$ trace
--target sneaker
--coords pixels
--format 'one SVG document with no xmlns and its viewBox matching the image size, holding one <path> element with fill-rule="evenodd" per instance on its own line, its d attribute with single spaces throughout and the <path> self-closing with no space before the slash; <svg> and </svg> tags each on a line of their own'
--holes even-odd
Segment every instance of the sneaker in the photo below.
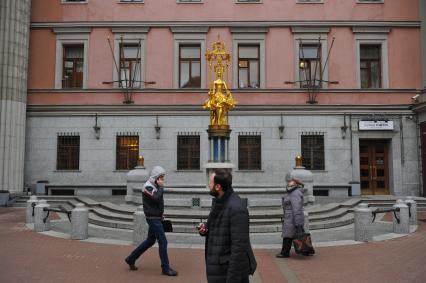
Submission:
<svg viewBox="0 0 426 283">
<path fill-rule="evenodd" d="M 162 274 L 168 276 L 177 276 L 178 274 L 178 272 L 170 268 L 169 269 L 168 271 L 162 271 Z"/>
<path fill-rule="evenodd" d="M 135 263 L 129 262 L 131 261 L 127 258 L 125 258 L 125 262 L 129 265 L 129 269 L 133 271 L 138 270 L 138 268 L 133 264 Z"/>
<path fill-rule="evenodd" d="M 279 253 L 275 255 L 277 256 L 275 257 L 280 258 L 288 258 L 291 256 L 289 255 L 291 254 L 287 253 L 282 254 L 284 253 Z"/>
</svg>

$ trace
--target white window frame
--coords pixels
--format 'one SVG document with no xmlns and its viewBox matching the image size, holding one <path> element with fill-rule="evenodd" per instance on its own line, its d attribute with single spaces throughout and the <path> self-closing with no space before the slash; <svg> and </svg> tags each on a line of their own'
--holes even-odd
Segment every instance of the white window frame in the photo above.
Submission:
<svg viewBox="0 0 426 283">
<path fill-rule="evenodd" d="M 356 0 L 356 3 L 363 4 L 383 4 L 384 2 L 384 0 Z"/>
<path fill-rule="evenodd" d="M 233 40 L 233 57 L 232 62 L 233 68 L 232 72 L 233 76 L 232 85 L 231 87 L 237 89 L 239 88 L 238 81 L 238 49 L 239 45 L 258 45 L 259 47 L 259 88 L 263 90 L 266 86 L 266 78 L 265 63 L 266 59 L 265 52 L 265 44 L 267 29 L 263 29 L 249 28 L 246 31 L 242 28 L 235 28 L 231 29 Z M 241 89 L 246 90 L 246 87 Z"/>
<path fill-rule="evenodd" d="M 204 2 L 204 0 L 194 0 L 196 1 L 192 0 L 176 0 L 176 3 L 179 4 L 203 4 Z"/>
<path fill-rule="evenodd" d="M 192 89 L 190 88 L 180 88 L 179 75 L 179 50 L 180 45 L 190 45 L 195 44 L 200 45 L 201 76 L 201 83 L 200 88 L 194 88 L 197 89 L 206 89 L 206 60 L 204 55 L 206 52 L 206 35 L 209 28 L 189 27 L 172 27 L 171 30 L 173 32 L 174 40 L 174 54 L 173 77 L 173 88 L 180 89 Z M 193 32 L 190 32 L 192 28 Z"/>
<path fill-rule="evenodd" d="M 263 2 L 263 0 L 235 0 L 235 3 L 238 4 L 262 4 Z"/>
<path fill-rule="evenodd" d="M 389 28 L 385 29 L 361 28 L 353 28 L 353 32 L 355 33 L 356 59 L 356 71 L 357 87 L 361 90 L 360 59 L 360 46 L 365 44 L 366 45 L 381 45 L 381 81 L 382 82 L 381 89 L 389 88 L 389 80 L 388 57 L 388 34 L 391 30 Z"/>
<path fill-rule="evenodd" d="M 70 2 L 66 0 L 61 0 L 61 4 L 88 4 L 88 0 L 75 2 Z"/>
<path fill-rule="evenodd" d="M 88 85 L 88 58 L 89 40 L 90 28 L 54 28 L 53 30 L 56 35 L 56 51 L 55 74 L 55 89 L 63 89 L 62 85 L 63 69 L 63 49 L 64 45 L 75 44 L 82 44 L 84 47 L 83 72 L 83 82 L 82 89 L 86 89 Z"/>
<path fill-rule="evenodd" d="M 295 66 L 295 81 L 300 81 L 299 68 L 299 63 L 300 59 L 299 57 L 300 47 L 300 43 L 305 44 L 321 44 L 321 68 L 323 68 L 327 58 L 328 54 L 328 38 L 329 28 L 300 28 L 296 27 L 291 30 L 294 34 Z M 322 79 L 325 81 L 328 81 L 328 62 L 324 71 Z M 328 88 L 328 83 L 323 82 L 321 86 L 323 90 Z M 299 88 L 302 87 L 300 83 L 294 85 Z"/>
<path fill-rule="evenodd" d="M 112 60 L 113 76 L 113 81 L 118 81 L 119 77 L 117 66 L 120 70 L 120 51 L 121 37 L 123 40 L 123 44 L 139 44 L 139 39 L 141 43 L 141 46 L 139 51 L 141 60 L 140 65 L 141 67 L 139 80 L 141 81 L 139 89 L 145 88 L 144 80 L 145 82 L 145 63 L 146 59 L 145 52 L 145 46 L 146 36 L 149 30 L 148 28 L 113 28 L 112 31 L 114 35 L 114 40 L 113 44 L 114 50 L 114 56 L 117 67 L 115 65 L 114 60 Z M 113 85 L 114 88 L 120 88 L 119 82 L 114 82 Z"/>
<path fill-rule="evenodd" d="M 323 0 L 297 0 L 297 2 L 295 3 L 300 4 L 323 4 Z"/>
<path fill-rule="evenodd" d="M 118 3 L 121 4 L 143 4 L 144 2 L 144 0 L 118 0 Z"/>
</svg>

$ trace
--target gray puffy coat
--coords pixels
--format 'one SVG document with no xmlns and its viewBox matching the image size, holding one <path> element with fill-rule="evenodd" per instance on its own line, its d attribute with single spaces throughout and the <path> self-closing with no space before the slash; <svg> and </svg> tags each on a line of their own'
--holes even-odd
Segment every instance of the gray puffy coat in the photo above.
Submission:
<svg viewBox="0 0 426 283">
<path fill-rule="evenodd" d="M 302 186 L 298 186 L 297 188 L 290 192 L 286 193 L 282 199 L 283 214 L 282 237 L 289 238 L 295 238 L 295 226 L 299 225 L 304 226 L 304 214 L 303 205 L 304 201 L 303 192 L 304 190 Z"/>
</svg>

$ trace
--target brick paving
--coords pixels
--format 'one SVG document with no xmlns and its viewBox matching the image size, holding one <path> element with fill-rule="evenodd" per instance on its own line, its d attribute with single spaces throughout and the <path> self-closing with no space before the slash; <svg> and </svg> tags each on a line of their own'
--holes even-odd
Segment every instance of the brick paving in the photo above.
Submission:
<svg viewBox="0 0 426 283">
<path fill-rule="evenodd" d="M 0 208 L 0 283 L 17 282 L 47 283 L 52 282 L 103 282 L 153 282 L 157 283 L 168 282 L 200 283 L 205 282 L 204 259 L 204 251 L 195 249 L 168 249 L 172 267 L 179 271 L 179 276 L 174 278 L 160 275 L 160 264 L 157 248 L 150 249 L 137 263 L 139 271 L 129 271 L 122 259 L 132 250 L 131 246 L 108 245 L 62 239 L 35 233 L 24 226 L 24 210 L 16 208 Z M 426 212 L 418 214 L 420 226 L 417 232 L 407 236 L 387 241 L 348 246 L 316 248 L 317 254 L 311 257 L 292 256 L 288 259 L 278 259 L 274 257 L 276 250 L 256 250 L 255 254 L 259 264 L 258 271 L 252 282 L 273 283 L 300 283 L 317 282 L 324 283 L 351 282 L 400 283 L 406 282 L 415 283 L 426 283 Z"/>
</svg>

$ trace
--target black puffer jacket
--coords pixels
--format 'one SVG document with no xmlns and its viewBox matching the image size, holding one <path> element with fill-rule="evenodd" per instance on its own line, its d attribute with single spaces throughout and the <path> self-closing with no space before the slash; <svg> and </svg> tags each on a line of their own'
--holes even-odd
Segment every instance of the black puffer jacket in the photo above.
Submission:
<svg viewBox="0 0 426 283">
<path fill-rule="evenodd" d="M 207 230 L 205 248 L 207 278 L 209 283 L 239 283 L 250 274 L 254 274 L 257 264 L 251 247 L 249 235 L 249 217 L 247 209 L 238 195 L 230 189 L 227 190 L 222 198 L 215 200 L 206 225 Z"/>
</svg>

